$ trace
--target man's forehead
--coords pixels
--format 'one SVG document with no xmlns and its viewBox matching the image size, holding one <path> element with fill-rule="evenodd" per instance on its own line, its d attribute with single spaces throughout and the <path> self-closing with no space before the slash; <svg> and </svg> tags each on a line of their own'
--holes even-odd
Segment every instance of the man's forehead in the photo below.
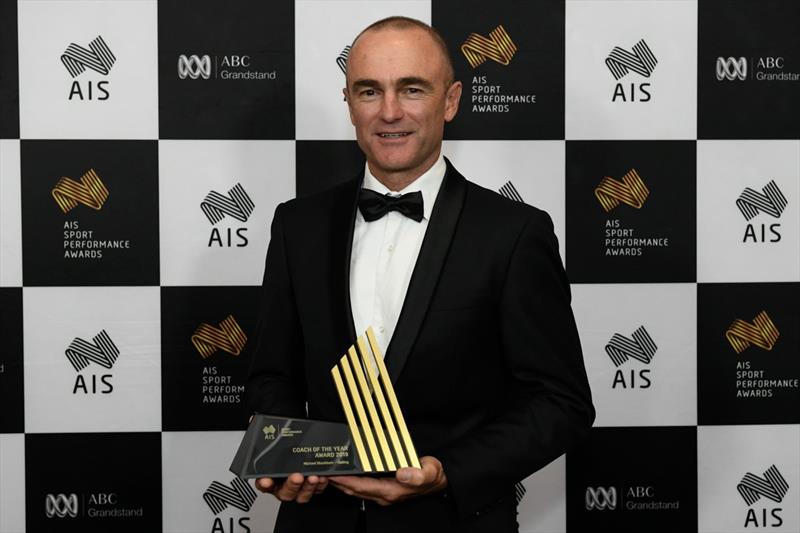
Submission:
<svg viewBox="0 0 800 533">
<path fill-rule="evenodd" d="M 398 46 L 406 46 L 410 43 L 425 46 L 434 44 L 433 38 L 428 32 L 418 27 L 410 26 L 401 28 L 393 27 L 385 27 L 369 29 L 360 34 L 353 44 L 352 48 L 357 49 L 364 45 L 375 46 L 379 45 Z"/>
<path fill-rule="evenodd" d="M 356 74 L 358 78 L 365 77 L 384 80 L 388 78 L 397 79 L 424 75 L 428 78 L 441 68 L 441 58 L 431 59 L 437 53 L 435 41 L 425 32 L 417 28 L 399 30 L 391 29 L 370 30 L 361 35 L 357 40 L 348 57 L 348 74 Z"/>
<path fill-rule="evenodd" d="M 429 55 L 436 45 L 432 38 L 425 32 L 417 28 L 410 28 L 401 30 L 389 29 L 370 30 L 361 35 L 356 41 L 349 54 L 348 62 L 353 61 L 359 62 L 374 60 L 387 60 L 394 61 L 426 58 L 430 59 Z"/>
</svg>

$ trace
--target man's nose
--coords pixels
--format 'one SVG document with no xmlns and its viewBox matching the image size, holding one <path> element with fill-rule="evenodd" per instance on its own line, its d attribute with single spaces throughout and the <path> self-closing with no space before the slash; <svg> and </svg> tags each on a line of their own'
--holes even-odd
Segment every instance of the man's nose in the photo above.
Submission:
<svg viewBox="0 0 800 533">
<path fill-rule="evenodd" d="M 390 92 L 386 92 L 382 101 L 381 118 L 386 122 L 393 122 L 402 118 L 404 114 L 400 100 L 395 93 Z"/>
</svg>

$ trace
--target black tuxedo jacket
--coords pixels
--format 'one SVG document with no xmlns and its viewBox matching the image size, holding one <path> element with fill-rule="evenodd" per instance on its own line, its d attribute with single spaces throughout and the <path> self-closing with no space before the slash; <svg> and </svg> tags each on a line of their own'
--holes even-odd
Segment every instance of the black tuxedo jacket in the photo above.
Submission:
<svg viewBox="0 0 800 533">
<path fill-rule="evenodd" d="M 449 486 L 445 492 L 383 507 L 366 502 L 367 531 L 493 531 L 517 531 L 514 484 L 558 457 L 585 435 L 595 418 L 578 336 L 570 305 L 570 290 L 560 259 L 550 217 L 543 211 L 503 197 L 466 180 L 449 162 L 391 342 L 384 357 L 419 456 L 432 455 L 442 462 Z M 262 291 L 262 312 L 247 392 L 249 407 L 255 412 L 345 422 L 329 370 L 356 339 L 349 299 L 349 270 L 354 221 L 362 175 L 327 192 L 283 203 L 275 211 Z M 331 487 L 307 504 L 282 504 L 275 531 L 354 531 L 361 502 Z"/>
</svg>

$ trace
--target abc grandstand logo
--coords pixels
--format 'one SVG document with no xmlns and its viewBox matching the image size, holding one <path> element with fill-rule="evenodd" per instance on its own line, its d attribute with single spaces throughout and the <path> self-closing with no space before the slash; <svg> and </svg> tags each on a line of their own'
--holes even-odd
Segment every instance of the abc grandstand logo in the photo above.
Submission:
<svg viewBox="0 0 800 533">
<path fill-rule="evenodd" d="M 680 500 L 674 499 L 670 496 L 671 489 L 664 489 L 665 495 L 658 494 L 655 485 L 632 485 L 625 487 L 587 487 L 584 496 L 584 506 L 586 511 L 612 511 L 619 510 L 623 512 L 634 511 L 638 512 L 645 511 L 673 511 L 680 508 Z"/>
<path fill-rule="evenodd" d="M 45 513 L 48 518 L 63 518 L 67 517 L 74 518 L 78 515 L 78 495 L 73 493 L 67 495 L 59 493 L 60 494 L 47 494 L 45 498 Z"/>
<path fill-rule="evenodd" d="M 716 78 L 718 81 L 727 80 L 731 81 L 738 80 L 743 80 L 747 79 L 748 70 L 747 63 L 747 59 L 743 57 L 736 58 L 732 57 L 718 57 L 716 61 Z"/>
<path fill-rule="evenodd" d="M 585 493 L 585 506 L 586 510 L 614 510 L 617 508 L 618 500 L 617 489 L 614 487 L 604 488 L 606 487 L 587 487 Z"/>
<path fill-rule="evenodd" d="M 197 54 L 180 54 L 177 58 L 177 75 L 179 80 L 248 80 L 277 80 L 278 74 L 276 70 L 266 71 L 251 54 L 241 53 L 221 55 Z"/>
<path fill-rule="evenodd" d="M 178 77 L 183 80 L 189 78 L 195 80 L 201 78 L 207 80 L 211 78 L 211 59 L 209 55 L 204 55 L 200 56 L 196 55 L 180 55 L 178 59 Z"/>
<path fill-rule="evenodd" d="M 769 56 L 738 57 L 730 56 L 717 56 L 715 66 L 715 72 L 716 80 L 720 82 L 763 81 L 800 81 L 800 72 L 791 72 L 789 62 L 785 56 L 771 55 Z"/>
</svg>

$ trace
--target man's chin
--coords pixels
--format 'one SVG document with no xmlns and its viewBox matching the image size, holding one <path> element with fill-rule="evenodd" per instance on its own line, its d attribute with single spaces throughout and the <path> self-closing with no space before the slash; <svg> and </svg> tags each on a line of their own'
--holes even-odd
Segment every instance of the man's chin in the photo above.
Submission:
<svg viewBox="0 0 800 533">
<path fill-rule="evenodd" d="M 419 164 L 418 162 L 410 160 L 406 158 L 381 158 L 379 159 L 374 159 L 370 161 L 370 166 L 373 170 L 393 173 L 409 171 Z"/>
</svg>

